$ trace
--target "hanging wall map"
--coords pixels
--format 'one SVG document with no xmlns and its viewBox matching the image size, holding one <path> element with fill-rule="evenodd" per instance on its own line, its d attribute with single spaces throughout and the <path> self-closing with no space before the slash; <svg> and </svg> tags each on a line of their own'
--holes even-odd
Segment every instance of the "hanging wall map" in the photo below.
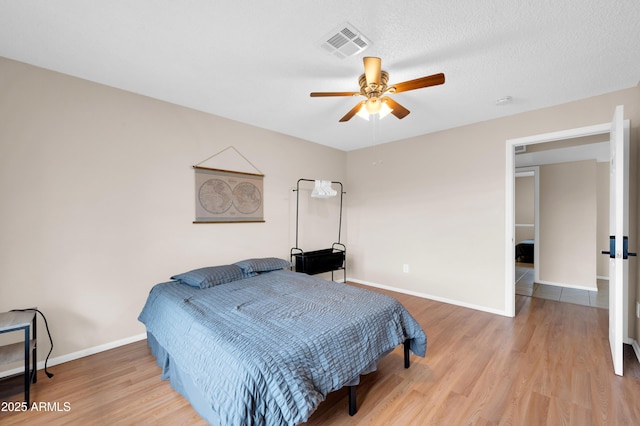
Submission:
<svg viewBox="0 0 640 426">
<path fill-rule="evenodd" d="M 263 175 L 206 168 L 194 165 L 195 175 L 195 194 L 196 216 L 194 223 L 245 222 L 264 222 L 263 209 Z"/>
</svg>

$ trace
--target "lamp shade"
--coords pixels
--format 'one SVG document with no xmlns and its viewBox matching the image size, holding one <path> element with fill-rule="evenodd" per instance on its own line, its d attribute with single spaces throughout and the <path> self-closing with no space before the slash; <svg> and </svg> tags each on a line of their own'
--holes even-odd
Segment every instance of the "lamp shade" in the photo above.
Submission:
<svg viewBox="0 0 640 426">
<path fill-rule="evenodd" d="M 382 103 L 378 97 L 372 97 L 367 100 L 365 105 L 366 109 L 366 111 L 370 114 L 375 114 L 381 111 Z"/>
</svg>

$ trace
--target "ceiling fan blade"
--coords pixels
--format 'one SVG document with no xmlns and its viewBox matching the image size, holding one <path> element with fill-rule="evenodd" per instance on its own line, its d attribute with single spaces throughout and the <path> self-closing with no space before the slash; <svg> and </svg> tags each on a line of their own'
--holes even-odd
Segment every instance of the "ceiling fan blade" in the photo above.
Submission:
<svg viewBox="0 0 640 426">
<path fill-rule="evenodd" d="M 360 92 L 311 92 L 310 95 L 312 97 L 321 97 L 340 96 L 356 96 L 360 95 Z"/>
<path fill-rule="evenodd" d="M 438 85 L 445 83 L 445 75 L 442 73 L 424 77 L 404 82 L 394 84 L 395 89 L 394 93 L 398 93 L 406 91 Z"/>
<path fill-rule="evenodd" d="M 363 57 L 366 80 L 368 86 L 369 85 L 373 84 L 380 85 L 381 75 L 381 59 L 377 57 Z"/>
<path fill-rule="evenodd" d="M 345 122 L 349 120 L 355 116 L 366 102 L 367 101 L 361 101 L 355 106 L 344 116 L 338 121 L 341 122 Z"/>
<path fill-rule="evenodd" d="M 391 98 L 386 96 L 381 99 L 381 101 L 386 103 L 392 110 L 391 113 L 399 119 L 406 117 L 410 112 L 410 111 L 398 103 Z"/>
</svg>

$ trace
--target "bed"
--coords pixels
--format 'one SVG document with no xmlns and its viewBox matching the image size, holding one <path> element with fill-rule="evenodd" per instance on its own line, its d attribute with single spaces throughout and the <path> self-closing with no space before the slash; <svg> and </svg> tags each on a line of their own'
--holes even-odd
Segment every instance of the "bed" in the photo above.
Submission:
<svg viewBox="0 0 640 426">
<path fill-rule="evenodd" d="M 516 245 L 515 250 L 515 260 L 519 262 L 528 263 L 534 263 L 534 248 L 535 244 L 533 239 L 528 239 L 520 242 Z"/>
<path fill-rule="evenodd" d="M 330 392 L 349 386 L 350 414 L 355 413 L 355 388 L 361 375 L 375 370 L 376 362 L 400 344 L 405 344 L 405 367 L 408 367 L 409 351 L 425 357 L 427 338 L 422 328 L 396 299 L 373 291 L 325 280 L 287 269 L 292 263 L 276 258 L 246 259 L 235 264 L 203 268 L 174 276 L 171 281 L 158 284 L 152 288 L 139 318 L 146 326 L 149 347 L 162 369 L 162 377 L 187 399 L 201 416 L 211 424 L 230 425 L 294 425 L 304 423 Z"/>
</svg>

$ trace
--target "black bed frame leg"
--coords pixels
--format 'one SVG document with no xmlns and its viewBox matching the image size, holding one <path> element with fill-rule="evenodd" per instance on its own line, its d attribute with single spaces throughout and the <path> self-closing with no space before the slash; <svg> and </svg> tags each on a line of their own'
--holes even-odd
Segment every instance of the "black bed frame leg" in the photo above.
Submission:
<svg viewBox="0 0 640 426">
<path fill-rule="evenodd" d="M 348 386 L 349 412 L 350 416 L 356 415 L 357 411 L 356 392 L 357 386 Z M 404 367 L 405 369 L 410 367 L 410 340 L 406 338 L 403 343 L 404 351 Z"/>
<path fill-rule="evenodd" d="M 349 415 L 351 416 L 355 415 L 357 411 L 356 394 L 356 386 L 348 386 L 349 404 Z"/>
<path fill-rule="evenodd" d="M 410 344 L 409 339 L 406 339 L 403 344 L 404 348 L 404 368 L 406 369 L 410 367 Z"/>
</svg>

